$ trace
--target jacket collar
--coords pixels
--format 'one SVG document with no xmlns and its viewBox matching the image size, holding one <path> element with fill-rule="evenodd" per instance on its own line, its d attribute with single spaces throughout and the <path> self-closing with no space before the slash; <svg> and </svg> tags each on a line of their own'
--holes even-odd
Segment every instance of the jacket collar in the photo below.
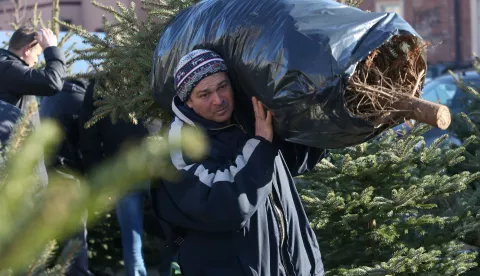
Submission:
<svg viewBox="0 0 480 276">
<path fill-rule="evenodd" d="M 0 49 L 0 56 L 6 56 L 8 60 L 9 59 L 12 60 L 17 60 L 21 62 L 26 66 L 28 66 L 28 64 L 18 56 L 14 53 L 8 50 L 4 49 Z"/>
</svg>

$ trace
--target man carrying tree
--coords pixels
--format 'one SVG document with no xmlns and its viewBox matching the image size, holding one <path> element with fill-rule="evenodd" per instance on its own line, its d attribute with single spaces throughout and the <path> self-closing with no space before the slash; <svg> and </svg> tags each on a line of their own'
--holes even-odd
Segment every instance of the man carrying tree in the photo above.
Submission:
<svg viewBox="0 0 480 276">
<path fill-rule="evenodd" d="M 62 90 L 63 85 L 66 74 L 65 58 L 63 53 L 60 48 L 57 48 L 57 38 L 50 29 L 42 29 L 38 32 L 31 28 L 25 27 L 21 27 L 13 33 L 9 42 L 8 50 L 0 49 L 0 99 L 18 107 L 25 113 L 31 102 L 36 101 L 35 96 L 48 96 L 53 95 Z M 41 70 L 33 69 L 42 51 L 43 51 L 46 62 L 45 68 Z M 32 124 L 37 125 L 40 123 L 38 111 L 32 114 Z"/>
<path fill-rule="evenodd" d="M 182 58 L 176 68 L 174 77 L 176 93 L 172 106 L 175 117 L 169 131 L 169 139 L 179 139 L 185 125 L 205 129 L 209 140 L 210 150 L 206 158 L 198 162 L 187 160 L 181 152 L 171 152 L 171 159 L 180 174 L 179 182 L 162 181 L 155 189 L 156 210 L 160 218 L 170 223 L 174 229 L 179 227 L 185 233 L 180 247 L 178 260 L 184 276 L 201 275 L 324 275 L 324 270 L 316 237 L 310 226 L 291 175 L 300 175 L 312 168 L 327 152 L 323 150 L 275 140 L 271 112 L 265 113 L 263 105 L 258 99 L 252 98 L 255 116 L 255 130 L 248 134 L 234 117 L 235 107 L 233 91 L 224 60 L 217 54 L 208 50 L 195 50 Z"/>
</svg>

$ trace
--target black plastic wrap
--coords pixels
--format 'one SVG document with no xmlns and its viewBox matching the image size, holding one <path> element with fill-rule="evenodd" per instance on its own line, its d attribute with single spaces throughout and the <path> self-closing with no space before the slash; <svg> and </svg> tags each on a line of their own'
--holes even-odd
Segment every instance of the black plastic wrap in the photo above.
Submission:
<svg viewBox="0 0 480 276">
<path fill-rule="evenodd" d="M 253 125 L 253 111 L 250 98 L 257 96 L 275 115 L 274 125 L 276 134 L 287 141 L 322 148 L 338 148 L 359 144 L 380 134 L 387 126 L 376 128 L 369 122 L 354 117 L 345 109 L 343 96 L 348 79 L 354 71 L 358 62 L 366 58 L 372 50 L 379 47 L 395 35 L 418 35 L 409 24 L 396 14 L 368 12 L 327 0 L 206 0 L 183 11 L 171 21 L 160 38 L 153 59 L 152 84 L 154 98 L 164 109 L 171 110 L 171 102 L 174 95 L 173 78 L 174 69 L 181 57 L 192 50 L 202 48 L 216 51 L 225 59 L 235 92 L 237 115 Z"/>
</svg>

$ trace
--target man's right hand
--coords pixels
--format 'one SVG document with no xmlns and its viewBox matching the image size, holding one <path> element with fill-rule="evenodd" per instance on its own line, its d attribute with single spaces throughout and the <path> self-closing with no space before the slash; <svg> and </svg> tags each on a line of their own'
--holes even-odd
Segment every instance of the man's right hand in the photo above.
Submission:
<svg viewBox="0 0 480 276">
<path fill-rule="evenodd" d="M 257 100 L 255 97 L 252 97 L 252 102 L 255 114 L 255 135 L 258 136 L 262 137 L 271 142 L 272 142 L 273 138 L 273 132 L 272 115 L 271 111 L 267 110 L 267 115 L 265 115 L 264 107 L 262 102 Z"/>
<path fill-rule="evenodd" d="M 56 36 L 52 31 L 52 30 L 46 28 L 42 28 L 39 32 L 35 37 L 39 44 L 42 48 L 44 50 L 49 47 L 58 45 L 57 37 Z"/>
</svg>

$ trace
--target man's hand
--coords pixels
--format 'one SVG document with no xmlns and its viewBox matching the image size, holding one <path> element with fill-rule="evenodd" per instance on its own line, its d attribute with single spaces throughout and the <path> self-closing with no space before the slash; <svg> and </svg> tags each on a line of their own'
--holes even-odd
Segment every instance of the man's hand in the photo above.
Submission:
<svg viewBox="0 0 480 276">
<path fill-rule="evenodd" d="M 272 115 L 271 111 L 267 111 L 267 115 L 265 115 L 264 107 L 262 102 L 257 100 L 255 97 L 252 97 L 252 102 L 255 114 L 255 134 L 256 136 L 260 136 L 271 142 L 272 142 L 273 138 L 273 134 Z"/>
<path fill-rule="evenodd" d="M 58 44 L 57 38 L 55 34 L 53 34 L 52 30 L 46 28 L 42 28 L 39 32 L 35 37 L 39 44 L 42 48 L 44 50 L 49 47 L 53 46 L 57 46 Z"/>
</svg>

